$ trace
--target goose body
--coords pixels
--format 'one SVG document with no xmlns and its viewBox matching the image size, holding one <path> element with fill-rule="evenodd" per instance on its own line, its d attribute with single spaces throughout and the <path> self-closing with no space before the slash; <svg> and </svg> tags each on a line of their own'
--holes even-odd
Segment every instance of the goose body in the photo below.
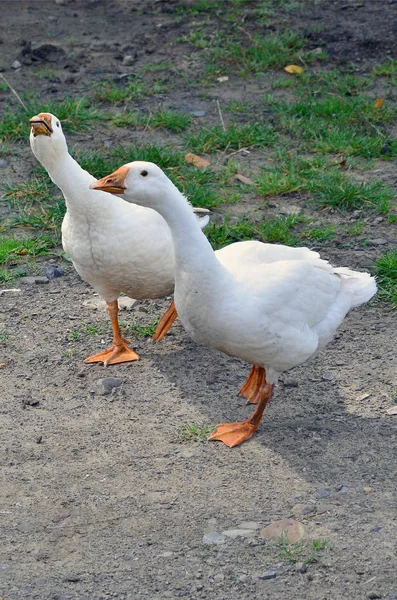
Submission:
<svg viewBox="0 0 397 600">
<path fill-rule="evenodd" d="M 82 279 L 91 285 L 107 303 L 115 336 L 117 327 L 117 300 L 121 292 L 135 299 L 159 298 L 171 294 L 174 287 L 174 262 L 172 241 L 169 229 L 164 219 L 155 211 L 149 208 L 127 203 L 117 196 L 111 198 L 105 192 L 88 189 L 97 180 L 81 167 L 69 154 L 65 137 L 58 119 L 49 113 L 43 113 L 31 119 L 32 127 L 30 135 L 30 142 L 33 153 L 47 171 L 50 177 L 63 193 L 67 209 L 62 225 L 62 245 Z M 87 362 L 102 362 L 106 364 L 136 360 L 137 355 L 118 340 L 120 348 L 114 352 L 114 347 L 87 360 Z M 208 222 L 208 216 L 200 219 L 202 227 Z"/>
<path fill-rule="evenodd" d="M 158 167 L 150 163 L 135 162 L 124 166 L 108 177 L 119 182 L 120 191 L 125 199 L 157 210 L 168 223 L 173 240 L 175 260 L 175 301 L 179 317 L 187 331 L 195 341 L 246 361 L 254 366 L 247 382 L 240 391 L 252 402 L 258 402 L 257 408 L 246 422 L 220 425 L 211 437 L 233 446 L 251 437 L 257 427 L 274 385 L 281 373 L 303 363 L 328 343 L 350 309 L 367 301 L 376 293 L 376 285 L 373 277 L 366 273 L 356 272 L 346 268 L 335 268 L 316 253 L 306 248 L 292 248 L 253 241 L 235 243 L 215 253 L 190 212 L 185 198 Z M 108 178 L 105 177 L 92 186 L 106 191 Z"/>
</svg>

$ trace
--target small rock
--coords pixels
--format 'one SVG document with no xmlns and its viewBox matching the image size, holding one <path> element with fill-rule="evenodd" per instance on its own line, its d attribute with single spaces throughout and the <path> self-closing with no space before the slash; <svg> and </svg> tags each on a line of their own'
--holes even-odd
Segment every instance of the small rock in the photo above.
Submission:
<svg viewBox="0 0 397 600">
<path fill-rule="evenodd" d="M 206 544 L 219 544 L 217 545 L 224 544 L 226 541 L 226 537 L 223 535 L 215 531 L 211 531 L 203 535 L 203 543 Z"/>
<path fill-rule="evenodd" d="M 294 543 L 301 539 L 305 532 L 305 528 L 300 522 L 288 519 L 282 519 L 271 523 L 261 530 L 261 536 L 269 540 L 274 540 L 278 541 L 284 536 L 288 537 L 289 542 Z"/>
<path fill-rule="evenodd" d="M 35 530 L 35 526 L 31 523 L 25 522 L 27 523 L 22 523 L 18 525 L 17 526 L 16 528 L 19 532 L 24 533 L 29 533 L 34 531 Z"/>
<path fill-rule="evenodd" d="M 84 378 L 86 374 L 86 370 L 83 368 L 79 370 L 77 374 L 77 377 Z"/>
<path fill-rule="evenodd" d="M 304 516 L 312 514 L 316 511 L 316 509 L 314 505 L 304 504 L 296 504 L 291 510 L 292 514 L 297 517 Z"/>
<path fill-rule="evenodd" d="M 258 575 L 258 578 L 263 580 L 267 580 L 275 578 L 277 574 L 277 572 L 273 570 L 269 570 L 265 572 Z"/>
<path fill-rule="evenodd" d="M 15 60 L 12 64 L 12 68 L 15 70 L 19 69 L 23 66 L 22 65 L 18 60 Z"/>
<path fill-rule="evenodd" d="M 129 66 L 133 65 L 136 61 L 136 57 L 130 54 L 125 56 L 124 57 L 122 60 L 122 64 L 125 66 Z"/>
<path fill-rule="evenodd" d="M 204 110 L 193 110 L 189 112 L 194 117 L 202 117 L 206 115 L 206 111 Z"/>
<path fill-rule="evenodd" d="M 293 378 L 285 378 L 283 382 L 284 387 L 290 387 L 297 388 L 299 385 L 299 383 L 297 379 Z"/>
<path fill-rule="evenodd" d="M 79 582 L 81 579 L 80 575 L 74 574 L 67 574 L 63 579 L 64 582 Z"/>
<path fill-rule="evenodd" d="M 43 437 L 44 436 L 40 435 L 35 439 L 37 440 L 35 440 L 37 444 L 41 444 Z"/>
<path fill-rule="evenodd" d="M 250 537 L 254 535 L 254 531 L 251 529 L 230 529 L 222 532 L 222 535 L 234 539 L 238 537 Z"/>
<path fill-rule="evenodd" d="M 248 150 L 242 150 L 241 153 L 240 153 L 242 157 L 247 157 L 250 153 L 250 151 Z"/>
<path fill-rule="evenodd" d="M 18 283 L 27 284 L 25 285 L 41 284 L 45 284 L 49 283 L 49 279 L 47 277 L 37 276 L 29 276 L 25 277 L 21 277 L 18 281 Z"/>
<path fill-rule="evenodd" d="M 3 159 L 0 159 L 0 168 L 5 168 L 7 166 L 7 162 Z"/>
<path fill-rule="evenodd" d="M 334 374 L 333 374 L 329 372 L 326 372 L 321 375 L 323 376 L 321 376 L 324 381 L 333 381 L 335 377 Z"/>
<path fill-rule="evenodd" d="M 261 525 L 259 523 L 251 521 L 244 521 L 239 525 L 239 529 L 255 530 L 259 530 L 261 527 Z"/>
<path fill-rule="evenodd" d="M 369 240 L 368 243 L 369 245 L 376 246 L 384 245 L 388 243 L 388 240 L 385 238 L 376 238 L 378 239 Z"/>
<path fill-rule="evenodd" d="M 318 489 L 314 494 L 317 499 L 327 498 L 329 497 L 331 493 L 330 490 L 324 489 Z"/>
<path fill-rule="evenodd" d="M 338 493 L 341 494 L 346 494 L 350 491 L 349 490 L 346 486 L 342 485 L 343 486 L 339 486 L 339 488 L 337 490 Z"/>
<path fill-rule="evenodd" d="M 372 492 L 372 487 L 363 487 L 363 489 L 364 493 L 369 494 Z"/>
<path fill-rule="evenodd" d="M 120 296 L 118 300 L 118 305 L 120 310 L 126 310 L 130 311 L 132 310 L 139 305 L 139 301 L 135 299 L 127 297 L 128 296 Z"/>
<path fill-rule="evenodd" d="M 57 266 L 50 265 L 46 265 L 45 270 L 46 277 L 50 280 L 60 277 L 64 275 L 64 270 L 61 268 Z"/>
<path fill-rule="evenodd" d="M 383 598 L 381 597 L 383 596 L 379 593 L 375 591 L 374 591 L 367 593 L 367 598 L 370 600 L 375 600 Z"/>
<path fill-rule="evenodd" d="M 296 562 L 295 569 L 296 571 L 302 573 L 302 574 L 307 572 L 307 566 L 306 564 L 302 562 L 298 562 L 297 564 Z"/>
<path fill-rule="evenodd" d="M 106 378 L 102 378 L 96 381 L 96 386 L 93 392 L 99 395 L 107 395 L 111 394 L 113 389 L 119 387 L 123 382 L 123 380 L 118 378 L 112 377 L 108 377 Z"/>
</svg>

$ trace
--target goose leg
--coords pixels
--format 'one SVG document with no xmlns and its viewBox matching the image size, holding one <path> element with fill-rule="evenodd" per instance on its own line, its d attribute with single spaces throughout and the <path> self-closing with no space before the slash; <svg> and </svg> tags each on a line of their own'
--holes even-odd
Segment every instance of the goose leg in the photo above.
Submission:
<svg viewBox="0 0 397 600">
<path fill-rule="evenodd" d="M 111 321 L 113 332 L 113 344 L 109 349 L 94 355 L 84 360 L 85 363 L 90 363 L 103 362 L 105 367 L 112 364 L 135 361 L 139 359 L 139 355 L 132 350 L 128 345 L 130 342 L 121 336 L 121 333 L 118 321 L 118 302 L 116 300 L 112 302 L 107 302 L 107 310 Z"/>
<path fill-rule="evenodd" d="M 172 301 L 168 309 L 160 321 L 152 338 L 153 341 L 159 341 L 163 339 L 168 332 L 177 317 L 177 313 L 174 301 Z"/>
<path fill-rule="evenodd" d="M 260 391 L 265 384 L 271 388 L 271 385 L 266 383 L 266 373 L 265 369 L 254 364 L 246 381 L 237 394 L 246 398 L 247 398 L 248 403 L 255 404 L 259 403 L 260 397 Z M 271 389 L 268 389 L 268 392 L 271 393 Z"/>
<path fill-rule="evenodd" d="M 259 382 L 256 392 L 258 399 L 258 403 L 252 415 L 246 420 L 241 422 L 227 423 L 219 425 L 209 437 L 208 440 L 221 441 L 229 447 L 233 447 L 238 445 L 251 438 L 257 429 L 261 420 L 265 408 L 272 395 L 273 385 L 266 382 L 266 373 L 264 368 L 255 366 L 258 370 L 258 378 Z"/>
</svg>

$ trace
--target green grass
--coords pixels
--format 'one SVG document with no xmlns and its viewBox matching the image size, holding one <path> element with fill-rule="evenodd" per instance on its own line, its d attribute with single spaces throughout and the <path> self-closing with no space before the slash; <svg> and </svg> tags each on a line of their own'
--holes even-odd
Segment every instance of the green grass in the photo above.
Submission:
<svg viewBox="0 0 397 600">
<path fill-rule="evenodd" d="M 198 442 L 202 442 L 206 441 L 208 437 L 212 432 L 214 430 L 214 426 L 204 426 L 204 427 L 194 424 L 188 424 L 184 426 L 182 433 L 185 440 L 190 441 Z"/>
<path fill-rule="evenodd" d="M 137 338 L 145 338 L 152 337 L 155 331 L 158 324 L 159 320 L 157 319 L 150 324 L 144 324 L 140 323 L 135 319 L 133 319 L 133 322 L 126 323 L 124 322 L 120 322 L 120 326 L 125 334 L 125 335 Z"/>
<path fill-rule="evenodd" d="M 170 84 L 168 80 L 164 78 L 159 78 L 149 84 L 140 76 L 126 78 L 118 81 L 110 80 L 102 81 L 94 84 L 91 95 L 94 103 L 105 103 L 113 105 L 118 104 L 128 104 L 134 100 L 149 96 L 167 92 L 170 88 Z"/>
<path fill-rule="evenodd" d="M 48 253 L 48 251 L 56 246 L 59 242 L 58 238 L 47 234 L 43 234 L 38 236 L 30 238 L 20 238 L 13 236 L 0 236 L 0 264 L 5 265 L 9 262 L 11 258 L 16 258 L 22 256 L 37 256 Z"/>
<path fill-rule="evenodd" d="M 380 293 L 379 295 L 391 303 L 394 309 L 397 309 L 397 250 L 392 250 L 379 259 L 375 264 L 375 275 L 376 275 Z"/>
<path fill-rule="evenodd" d="M 66 209 L 63 197 L 60 194 L 59 190 L 53 185 L 43 168 L 39 168 L 37 172 L 29 181 L 24 181 L 14 186 L 7 186 L 5 194 L 5 198 L 8 202 L 9 208 L 14 212 L 11 222 L 14 226 L 23 226 L 38 229 L 53 230 L 58 228 L 62 222 Z"/>
<path fill-rule="evenodd" d="M 91 124 L 101 117 L 101 113 L 94 107 L 90 105 L 87 99 L 83 97 L 79 99 L 73 99 L 67 98 L 61 102 L 42 103 L 37 100 L 26 101 L 28 113 L 19 105 L 15 107 L 6 106 L 0 121 L 0 139 L 11 141 L 28 140 L 30 131 L 29 118 L 40 112 L 49 112 L 56 115 L 62 121 L 62 127 L 65 132 L 79 132 L 87 130 Z"/>
<path fill-rule="evenodd" d="M 312 564 L 318 562 L 320 557 L 320 554 L 329 547 L 329 541 L 325 539 L 308 541 L 302 541 L 295 543 L 290 543 L 287 536 L 283 536 L 279 543 L 279 551 L 278 555 L 281 560 L 294 564 L 302 561 L 305 564 Z"/>
<path fill-rule="evenodd" d="M 179 133 L 187 129 L 191 123 L 191 119 L 190 115 L 174 111 L 159 109 L 152 113 L 145 114 L 134 112 L 127 112 L 111 116 L 111 122 L 118 127 L 129 127 L 144 126 L 150 129 L 160 128 L 165 130 L 169 130 L 175 133 Z"/>
<path fill-rule="evenodd" d="M 393 59 L 389 59 L 388 61 L 380 65 L 376 66 L 373 70 L 373 74 L 377 76 L 390 77 L 397 76 L 397 60 Z"/>
<path fill-rule="evenodd" d="M 276 135 L 272 127 L 268 125 L 260 123 L 248 123 L 244 125 L 232 124 L 224 130 L 221 125 L 216 125 L 210 128 L 203 129 L 196 133 L 189 134 L 185 136 L 185 146 L 189 151 L 201 153 L 209 153 L 217 151 L 235 151 L 241 148 L 256 147 L 266 147 L 275 143 L 276 139 Z"/>
</svg>

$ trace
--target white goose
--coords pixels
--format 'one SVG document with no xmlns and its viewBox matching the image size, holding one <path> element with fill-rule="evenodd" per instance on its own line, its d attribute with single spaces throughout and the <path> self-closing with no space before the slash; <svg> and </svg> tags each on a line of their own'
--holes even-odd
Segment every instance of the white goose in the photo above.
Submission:
<svg viewBox="0 0 397 600">
<path fill-rule="evenodd" d="M 75 267 L 81 278 L 90 284 L 106 302 L 113 329 L 113 343 L 110 348 L 86 359 L 86 363 L 102 362 L 106 365 L 137 360 L 139 356 L 128 346 L 129 342 L 122 337 L 118 321 L 118 298 L 121 292 L 136 299 L 157 298 L 172 294 L 174 286 L 174 262 L 171 235 L 164 219 L 155 211 L 128 203 L 117 197 L 112 200 L 103 192 L 90 190 L 89 186 L 96 180 L 75 161 L 69 153 L 59 119 L 50 113 L 41 113 L 31 119 L 30 143 L 34 155 L 47 171 L 51 179 L 61 190 L 65 199 L 67 210 L 62 226 L 62 242 L 64 250 L 71 258 Z M 155 341 L 161 339 L 168 331 L 177 315 L 173 302 L 160 322 L 154 336 Z M 199 219 L 200 226 L 204 227 L 208 222 L 209 216 Z M 194 209 L 198 212 L 209 212 L 202 209 Z"/>
<path fill-rule="evenodd" d="M 199 227 L 184 197 L 160 169 L 152 163 L 131 162 L 91 185 L 93 189 L 120 193 L 128 201 L 152 208 L 159 212 L 168 223 L 172 235 L 175 259 L 175 301 L 178 314 L 185 328 L 194 340 L 246 361 L 253 365 L 247 381 L 239 392 L 258 406 L 247 421 L 219 425 L 210 437 L 232 447 L 250 438 L 257 429 L 265 407 L 271 396 L 274 385 L 281 373 L 303 363 L 328 343 L 349 310 L 369 300 L 376 292 L 375 279 L 368 274 L 333 267 L 316 253 L 305 248 L 291 248 L 252 241 L 233 244 L 215 253 Z"/>
</svg>

